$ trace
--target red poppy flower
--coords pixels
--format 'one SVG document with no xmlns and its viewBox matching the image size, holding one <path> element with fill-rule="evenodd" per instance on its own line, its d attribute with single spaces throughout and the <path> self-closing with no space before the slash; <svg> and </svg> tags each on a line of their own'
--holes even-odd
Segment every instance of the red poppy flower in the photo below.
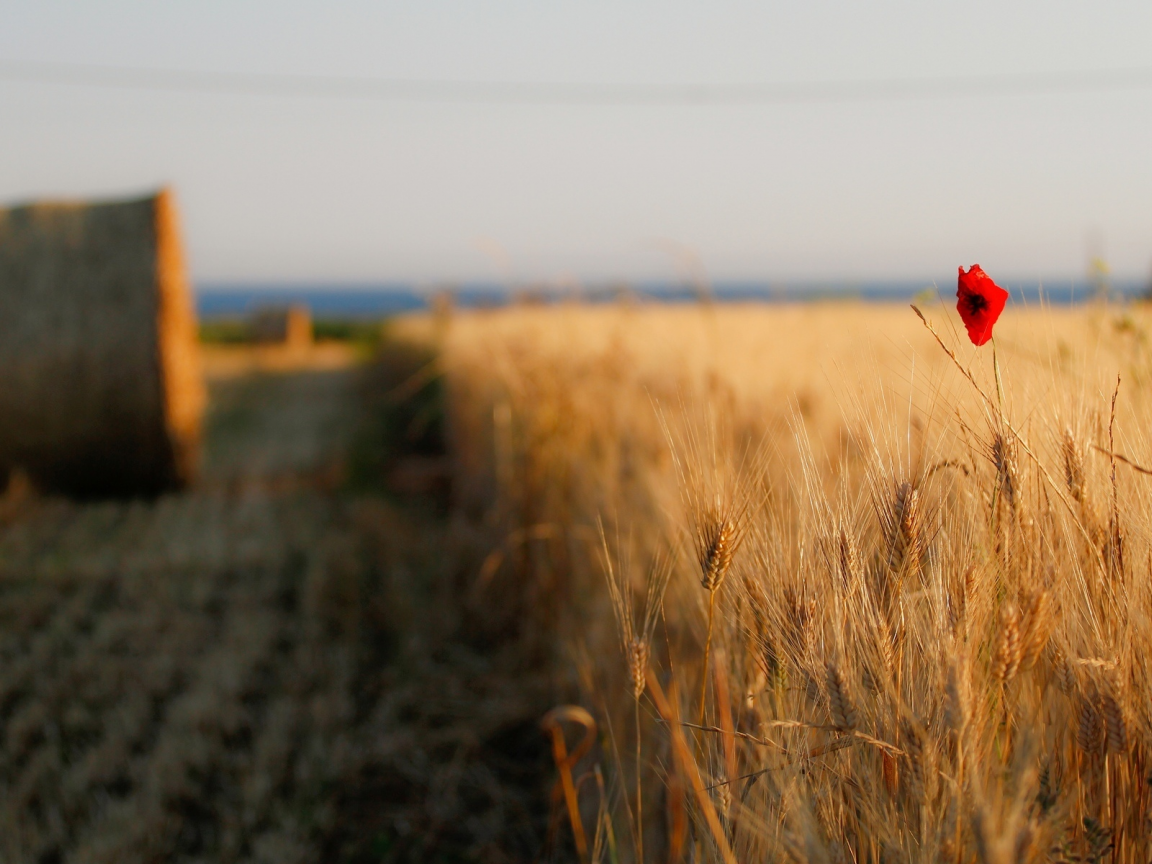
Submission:
<svg viewBox="0 0 1152 864">
<path fill-rule="evenodd" d="M 974 263 L 966 273 L 963 267 L 959 267 L 957 295 L 958 299 L 957 308 L 961 318 L 966 327 L 971 341 L 977 346 L 983 345 L 991 338 L 993 327 L 1004 308 L 1009 296 L 1008 292 L 998 286 L 978 265 Z"/>
</svg>

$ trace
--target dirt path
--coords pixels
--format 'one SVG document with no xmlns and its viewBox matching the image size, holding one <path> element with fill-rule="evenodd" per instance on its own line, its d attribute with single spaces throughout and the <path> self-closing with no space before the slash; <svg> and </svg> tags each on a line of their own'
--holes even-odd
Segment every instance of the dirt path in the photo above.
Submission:
<svg viewBox="0 0 1152 864">
<path fill-rule="evenodd" d="M 341 490 L 346 452 L 360 418 L 358 369 L 329 363 L 320 368 L 218 369 L 210 382 L 212 403 L 204 481 L 194 491 L 156 501 L 79 504 L 60 500 L 6 499 L 0 533 L 0 860 L 15 862 L 414 860 L 435 849 L 487 860 L 518 860 L 539 845 L 539 751 L 523 750 L 515 733 L 537 709 L 486 660 L 458 646 L 447 660 L 431 651 L 451 625 L 426 630 L 413 624 L 437 593 L 436 578 L 446 561 L 435 553 L 439 529 L 375 498 L 350 498 Z"/>
</svg>

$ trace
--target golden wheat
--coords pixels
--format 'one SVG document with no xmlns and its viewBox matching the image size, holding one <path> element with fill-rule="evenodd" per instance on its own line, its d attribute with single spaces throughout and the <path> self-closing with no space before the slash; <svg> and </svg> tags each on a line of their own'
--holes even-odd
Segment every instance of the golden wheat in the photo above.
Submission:
<svg viewBox="0 0 1152 864">
<path fill-rule="evenodd" d="M 1152 558 L 1152 481 L 1124 466 L 1152 463 L 1152 405 L 1137 386 L 1113 395 L 1117 369 L 1140 381 L 1152 364 L 1143 336 L 1152 330 L 1143 310 L 1009 310 L 997 327 L 998 368 L 968 344 L 946 307 L 923 309 L 924 325 L 907 309 L 825 306 L 770 309 L 524 309 L 455 317 L 443 343 L 462 506 L 489 511 L 494 545 L 525 536 L 523 556 L 506 558 L 504 579 L 519 580 L 526 597 L 548 597 L 533 613 L 570 665 L 568 696 L 594 709 L 607 740 L 600 762 L 612 801 L 607 819 L 628 820 L 640 842 L 612 854 L 635 860 L 707 860 L 1032 861 L 1052 850 L 1084 861 L 1108 847 L 1113 862 L 1146 862 L 1152 853 L 1152 814 L 1144 760 L 1152 739 L 1152 573 L 1140 563 Z M 644 560 L 663 548 L 681 548 L 658 626 L 642 650 L 626 638 L 623 653 L 603 650 L 609 608 L 624 622 L 623 581 L 603 580 L 587 534 L 603 513 L 625 526 Z M 625 770 L 618 755 L 626 717 L 651 697 L 663 722 L 644 731 L 647 759 Z M 667 801 L 668 821 L 638 807 L 642 793 L 619 795 L 630 772 L 644 775 L 643 799 Z M 1109 489 L 1108 520 L 1092 511 L 1097 489 Z M 717 726 L 705 723 L 705 705 L 714 705 Z"/>
</svg>

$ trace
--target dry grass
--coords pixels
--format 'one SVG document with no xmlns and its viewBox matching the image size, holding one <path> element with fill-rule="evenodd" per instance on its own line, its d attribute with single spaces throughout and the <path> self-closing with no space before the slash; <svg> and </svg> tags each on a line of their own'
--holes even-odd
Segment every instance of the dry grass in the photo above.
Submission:
<svg viewBox="0 0 1152 864">
<path fill-rule="evenodd" d="M 579 801 L 565 809 L 557 792 L 555 823 L 586 838 L 579 851 L 585 860 L 758 860 L 906 862 L 1147 861 L 1152 851 L 1148 751 L 1152 738 L 1152 512 L 1152 481 L 1106 453 L 1152 465 L 1146 314 L 1141 311 L 1009 309 L 996 331 L 1003 396 L 988 349 L 972 350 L 950 310 L 937 305 L 924 309 L 954 361 L 909 309 L 833 305 L 790 308 L 560 308 L 462 315 L 433 327 L 446 377 L 457 506 L 486 527 L 494 548 L 471 591 L 500 597 L 489 625 L 513 625 L 599 725 L 599 746 L 560 765 Z M 647 686 L 637 683 L 636 625 L 627 593 L 652 596 L 644 581 L 668 548 L 677 550 L 660 624 L 649 641 Z"/>
</svg>

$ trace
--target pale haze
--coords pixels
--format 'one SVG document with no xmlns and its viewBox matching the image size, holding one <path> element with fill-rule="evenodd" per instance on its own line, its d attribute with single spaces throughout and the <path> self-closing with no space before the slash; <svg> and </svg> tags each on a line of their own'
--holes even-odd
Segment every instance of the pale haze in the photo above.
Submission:
<svg viewBox="0 0 1152 864">
<path fill-rule="evenodd" d="M 1090 255 L 1102 254 L 1118 277 L 1145 278 L 1152 267 L 1152 87 L 789 104 L 696 105 L 498 104 L 129 89 L 0 77 L 0 203 L 47 197 L 120 196 L 172 183 L 181 202 L 194 275 L 198 281 L 590 280 L 675 278 L 693 258 L 715 279 L 946 279 L 963 262 L 1012 278 L 1057 280 L 1083 275 Z M 762 84 L 1056 73 L 1152 67 L 1152 4 L 1020 3 L 453 3 L 334 3 L 202 2 L 0 3 L 0 59 L 210 72 L 448 81 L 634 85 Z"/>
</svg>

